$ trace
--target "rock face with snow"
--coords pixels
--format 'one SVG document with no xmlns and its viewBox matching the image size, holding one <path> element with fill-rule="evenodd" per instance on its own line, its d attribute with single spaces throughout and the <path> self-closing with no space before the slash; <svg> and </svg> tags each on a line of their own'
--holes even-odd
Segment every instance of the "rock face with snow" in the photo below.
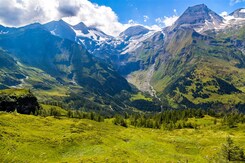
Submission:
<svg viewBox="0 0 245 163">
<path fill-rule="evenodd" d="M 130 27 L 121 33 L 118 38 L 119 39 L 123 42 L 124 42 L 125 46 L 121 49 L 121 54 L 125 54 L 134 52 L 137 48 L 141 46 L 144 41 L 153 35 L 156 31 L 147 29 L 143 26 L 137 25 L 138 26 L 134 26 Z"/>
<path fill-rule="evenodd" d="M 126 75 L 132 72 L 137 70 L 142 69 L 144 57 L 144 53 L 140 53 L 139 51 L 145 51 L 151 50 L 155 48 L 148 47 L 148 50 L 147 49 L 146 50 L 144 45 L 150 43 L 153 38 L 154 35 L 160 31 L 151 30 L 143 26 L 137 25 L 136 26 L 132 26 L 127 29 L 121 33 L 118 37 L 113 38 L 108 41 L 104 42 L 95 52 L 94 54 L 99 57 L 102 58 L 109 60 L 114 66 L 122 75 Z"/>
<path fill-rule="evenodd" d="M 61 38 L 70 40 L 82 45 L 91 53 L 95 56 L 106 61 L 111 63 L 118 71 L 125 75 L 139 69 L 141 64 L 142 57 L 138 55 L 138 48 L 143 47 L 144 43 L 152 39 L 149 39 L 158 31 L 151 30 L 145 27 L 140 25 L 132 26 L 122 32 L 119 36 L 115 37 L 110 36 L 106 34 L 100 30 L 92 27 L 88 27 L 82 22 L 78 24 L 73 26 L 68 24 L 62 20 L 57 21 L 53 21 L 43 25 L 43 27 L 47 30 L 53 35 L 57 36 Z"/>
<path fill-rule="evenodd" d="M 108 35 L 98 29 L 92 27 L 88 27 L 83 23 L 82 22 L 78 24 L 73 26 L 67 23 L 62 20 L 58 20 L 60 21 L 53 21 L 43 25 L 43 27 L 47 30 L 53 35 L 76 42 L 86 47 L 86 48 L 89 52 L 93 53 L 93 51 L 99 47 L 102 43 L 103 42 L 111 38 L 112 37 Z"/>
<path fill-rule="evenodd" d="M 58 36 L 62 38 L 68 39 L 72 41 L 74 41 L 76 36 L 75 32 L 72 29 L 69 24 L 63 21 L 64 20 L 61 20 L 57 21 L 53 21 L 46 24 L 44 24 L 44 27 L 53 34 L 53 35 Z"/>
<path fill-rule="evenodd" d="M 88 51 L 92 53 L 94 53 L 101 45 L 103 43 L 111 39 L 113 37 L 106 34 L 100 30 L 96 28 L 90 27 L 88 27 L 83 23 L 82 22 L 76 25 L 71 27 L 74 31 L 76 33 L 76 37 L 75 41 L 80 44 L 85 46 Z"/>
<path fill-rule="evenodd" d="M 121 74 L 126 75 L 138 70 L 145 68 L 147 63 L 153 63 L 157 54 L 165 48 L 173 52 L 180 50 L 190 39 L 183 34 L 193 33 L 193 35 L 204 34 L 208 31 L 217 31 L 232 27 L 235 25 L 243 24 L 244 9 L 237 10 L 230 14 L 229 19 L 225 19 L 211 10 L 204 4 L 189 7 L 171 27 L 166 28 L 161 31 L 157 31 L 151 30 L 141 25 L 132 26 L 120 33 L 120 35 L 116 37 L 109 36 L 99 29 L 87 26 L 82 22 L 73 26 L 68 24 L 61 20 L 48 23 L 44 25 L 46 29 L 50 31 L 54 35 L 71 40 L 85 47 L 90 53 L 99 58 L 114 65 L 114 66 Z M 186 43 L 176 47 L 172 47 L 172 42 L 182 42 L 179 40 L 186 40 Z"/>
<path fill-rule="evenodd" d="M 230 14 L 226 16 L 224 16 L 225 21 L 224 22 L 219 28 L 220 31 L 228 31 L 230 30 L 239 28 L 245 25 L 245 9 L 240 9 L 236 10 Z"/>
<path fill-rule="evenodd" d="M 245 18 L 245 8 L 241 8 L 241 9 L 236 10 L 230 14 L 230 16 L 234 16 L 234 18 Z"/>
<path fill-rule="evenodd" d="M 197 5 L 192 7 L 189 7 L 179 18 L 174 24 L 172 27 L 172 29 L 178 28 L 182 26 L 185 26 L 193 28 L 197 31 L 200 32 L 210 29 L 218 28 L 223 22 L 224 19 L 213 11 L 209 9 L 206 5 L 202 4 L 201 5 Z"/>
<path fill-rule="evenodd" d="M 73 29 L 77 31 L 81 31 L 79 32 L 85 35 L 89 33 L 89 30 L 87 26 L 82 22 L 81 22 L 78 24 L 73 26 Z"/>
<path fill-rule="evenodd" d="M 77 42 L 81 41 L 79 39 L 87 38 L 95 41 L 104 41 L 112 37 L 106 34 L 100 30 L 96 28 L 91 27 L 87 27 L 84 23 L 81 22 L 78 24 L 70 27 L 73 29 L 76 34 L 76 40 Z"/>
<path fill-rule="evenodd" d="M 133 37 L 138 37 L 138 38 L 149 32 L 150 30 L 140 25 L 136 25 L 138 26 L 134 26 L 130 27 L 121 33 L 120 33 L 119 37 L 125 39 L 123 40 L 128 40 Z"/>
</svg>

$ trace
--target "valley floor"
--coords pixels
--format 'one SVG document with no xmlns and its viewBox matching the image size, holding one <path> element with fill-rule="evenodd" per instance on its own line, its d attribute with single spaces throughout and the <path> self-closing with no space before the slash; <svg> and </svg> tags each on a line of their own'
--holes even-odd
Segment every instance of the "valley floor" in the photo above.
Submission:
<svg viewBox="0 0 245 163">
<path fill-rule="evenodd" d="M 222 145 L 225 141 L 228 134 L 233 139 L 235 143 L 244 148 L 245 146 L 245 124 L 239 124 L 237 128 L 230 129 L 222 126 L 219 119 L 215 125 L 212 117 L 206 116 L 201 119 L 189 119 L 199 125 L 199 129 L 178 129 L 171 131 L 167 131 L 159 129 L 155 129 L 135 128 L 131 126 L 127 128 L 119 126 L 113 125 L 109 119 L 104 122 L 97 122 L 89 120 L 84 120 L 64 118 L 59 119 L 51 117 L 44 118 L 39 116 L 23 115 L 12 113 L 0 113 L 0 162 L 151 162 L 207 162 L 220 160 L 220 153 Z"/>
</svg>

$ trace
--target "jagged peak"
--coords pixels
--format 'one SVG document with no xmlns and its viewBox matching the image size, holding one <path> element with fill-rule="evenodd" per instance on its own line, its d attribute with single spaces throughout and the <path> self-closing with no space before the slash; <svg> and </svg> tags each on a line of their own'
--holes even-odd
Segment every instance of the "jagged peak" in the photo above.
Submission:
<svg viewBox="0 0 245 163">
<path fill-rule="evenodd" d="M 79 23 L 73 26 L 74 27 L 79 28 L 80 27 L 89 28 L 82 22 Z"/>
<path fill-rule="evenodd" d="M 177 20 L 174 24 L 171 29 L 174 29 L 181 26 L 188 26 L 196 29 L 197 28 L 201 29 L 203 28 L 205 29 L 214 28 L 220 25 L 224 20 L 225 19 L 210 9 L 204 4 L 199 4 L 201 5 L 197 5 L 190 7 L 188 7 L 185 11 Z"/>
<path fill-rule="evenodd" d="M 83 32 L 81 33 L 88 34 L 89 32 L 89 30 L 87 26 L 82 22 L 81 22 L 77 24 L 72 27 L 76 30 L 79 30 Z"/>
<path fill-rule="evenodd" d="M 63 20 L 61 18 L 60 20 L 56 20 L 49 22 L 43 25 L 51 25 L 49 24 L 57 25 L 70 26 L 70 24 L 69 24 Z"/>
<path fill-rule="evenodd" d="M 197 5 L 191 6 L 187 8 L 187 10 L 190 9 L 210 9 L 206 6 L 208 5 L 203 4 L 199 4 Z"/>
</svg>

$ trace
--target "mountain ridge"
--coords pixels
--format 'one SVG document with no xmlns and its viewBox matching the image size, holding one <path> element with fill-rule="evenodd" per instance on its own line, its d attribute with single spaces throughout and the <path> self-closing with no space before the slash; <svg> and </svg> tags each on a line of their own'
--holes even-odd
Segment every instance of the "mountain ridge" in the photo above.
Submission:
<svg viewBox="0 0 245 163">
<path fill-rule="evenodd" d="M 243 99 L 245 89 L 243 84 L 245 60 L 244 26 L 243 19 L 234 17 L 227 22 L 226 18 L 221 17 L 205 5 L 202 4 L 190 7 L 186 10 L 172 26 L 164 28 L 160 31 L 150 30 L 143 26 L 138 25 L 130 27 L 124 31 L 117 37 L 110 36 L 99 30 L 92 27 L 88 27 L 82 22 L 74 26 L 69 25 L 62 20 L 58 21 L 54 21 L 43 25 L 37 24 L 15 29 L 11 32 L 0 35 L 0 45 L 8 49 L 12 53 L 18 53 L 20 58 L 26 56 L 22 62 L 32 64 L 31 66 L 36 66 L 47 72 L 50 71 L 58 78 L 61 83 L 69 82 L 86 88 L 87 87 L 99 97 L 108 91 L 110 98 L 123 90 L 132 91 L 123 76 L 140 90 L 151 95 L 166 108 L 198 108 L 219 107 L 241 107 L 245 102 Z M 45 36 L 50 39 L 58 40 L 56 45 L 50 42 L 48 44 L 52 45 L 53 49 L 49 55 L 44 57 L 43 64 L 40 65 L 40 58 L 35 61 L 27 46 L 37 49 L 46 49 L 38 44 L 32 44 L 39 41 L 30 42 L 28 46 L 20 41 L 24 39 L 20 34 L 26 31 L 34 34 L 26 38 L 35 38 L 35 29 L 40 39 Z M 71 51 L 82 51 L 83 55 L 77 55 L 72 59 Z M 20 44 L 22 48 L 18 50 L 15 45 Z M 224 85 L 231 90 L 223 91 Z M 226 99 L 233 98 L 233 103 Z M 79 61 L 82 56 L 84 56 L 83 61 Z M 126 86 L 121 90 L 121 85 Z M 107 103 L 102 100 L 101 104 Z M 32 62 L 27 60 L 32 58 Z M 77 79 L 77 75 L 82 77 Z M 50 58 L 52 53 L 54 56 Z"/>
<path fill-rule="evenodd" d="M 114 100 L 111 96 L 118 94 L 122 91 L 126 91 L 131 92 L 131 88 L 127 81 L 122 77 L 111 67 L 101 62 L 95 58 L 82 46 L 72 41 L 58 37 L 53 35 L 43 27 L 30 25 L 23 28 L 18 29 L 14 32 L 0 36 L 0 46 L 11 53 L 11 56 L 15 57 L 17 61 L 24 64 L 38 69 L 45 72 L 47 75 L 52 77 L 52 83 L 45 82 L 42 80 L 38 82 L 31 81 L 34 91 L 44 91 L 53 90 L 57 86 L 60 90 L 63 86 L 66 91 L 64 93 L 69 94 L 74 91 L 82 94 L 82 92 L 88 92 L 88 97 L 95 94 L 103 97 L 102 101 L 109 98 L 108 104 Z M 84 104 L 80 104 L 72 107 L 80 107 Z M 117 107 L 122 104 L 122 102 L 114 105 Z M 11 69 L 6 72 L 11 73 Z M 104 102 L 99 102 L 104 105 Z M 21 83 L 17 80 L 19 85 Z M 73 91 L 69 91 L 70 88 Z M 92 99 L 98 101 L 98 99 Z M 122 106 L 120 109 L 123 110 Z"/>
</svg>

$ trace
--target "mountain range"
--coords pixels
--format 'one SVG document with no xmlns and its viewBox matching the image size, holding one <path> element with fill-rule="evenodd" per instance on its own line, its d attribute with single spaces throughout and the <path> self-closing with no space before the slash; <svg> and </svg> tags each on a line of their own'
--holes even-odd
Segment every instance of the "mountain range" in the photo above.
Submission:
<svg viewBox="0 0 245 163">
<path fill-rule="evenodd" d="M 244 110 L 245 106 L 245 9 L 239 9 L 223 18 L 202 4 L 190 7 L 183 13 L 173 25 L 157 31 L 140 25 L 131 26 L 116 37 L 111 36 L 96 28 L 87 26 L 82 22 L 76 25 L 70 25 L 62 20 L 41 24 L 37 23 L 18 28 L 12 28 L 0 26 L 0 89 L 13 88 L 30 88 L 41 102 L 61 102 L 68 107 L 110 112 L 119 112 L 136 109 L 153 111 L 166 108 L 180 109 L 185 108 L 220 109 L 224 110 L 235 109 Z M 144 98 L 132 98 L 137 96 L 143 92 L 144 96 L 152 99 Z"/>
</svg>

